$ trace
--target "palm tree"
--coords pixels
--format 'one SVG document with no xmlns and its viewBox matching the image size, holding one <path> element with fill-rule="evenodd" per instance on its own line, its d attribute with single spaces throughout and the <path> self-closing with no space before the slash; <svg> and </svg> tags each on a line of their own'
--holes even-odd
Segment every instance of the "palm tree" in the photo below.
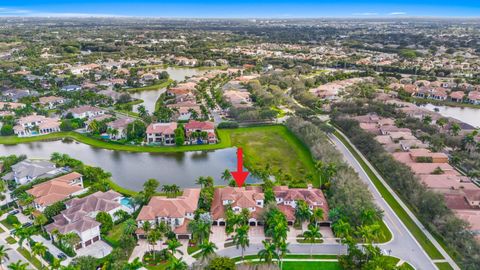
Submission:
<svg viewBox="0 0 480 270">
<path fill-rule="evenodd" d="M 42 243 L 40 242 L 36 242 L 32 247 L 32 254 L 34 255 L 38 255 L 42 257 L 44 256 L 47 250 L 46 246 Z"/>
<path fill-rule="evenodd" d="M 143 265 L 143 264 L 137 256 L 132 262 L 128 263 L 124 266 L 124 270 L 136 270 L 144 266 Z"/>
<path fill-rule="evenodd" d="M 206 184 L 207 178 L 202 176 L 200 176 L 196 181 L 195 183 L 198 185 L 202 186 L 200 187 L 203 188 Z"/>
<path fill-rule="evenodd" d="M 133 234 L 136 231 L 137 227 L 137 223 L 131 218 L 129 219 L 128 219 L 124 222 L 123 229 L 124 234 L 129 235 Z"/>
<path fill-rule="evenodd" d="M 169 264 L 166 269 L 169 270 L 186 270 L 188 267 L 186 263 L 180 258 L 180 259 L 175 258 L 177 257 L 171 256 L 170 256 L 169 260 Z"/>
<path fill-rule="evenodd" d="M 2 245 L 0 245 L 0 269 L 4 270 L 3 269 L 3 266 L 1 262 L 4 260 L 8 260 L 10 259 L 8 253 L 11 249 Z"/>
<path fill-rule="evenodd" d="M 155 246 L 160 239 L 162 235 L 161 234 L 159 231 L 154 229 L 155 230 L 152 230 L 148 233 L 147 238 L 148 243 L 152 246 L 152 251 L 154 261 L 155 259 Z"/>
<path fill-rule="evenodd" d="M 151 223 L 149 221 L 145 221 L 142 225 L 142 230 L 144 231 L 144 235 L 147 236 L 149 231 L 151 230 Z"/>
<path fill-rule="evenodd" d="M 297 202 L 295 210 L 295 215 L 296 221 L 298 221 L 300 225 L 305 221 L 310 219 L 311 215 L 311 212 L 308 205 L 305 201 L 301 200 Z"/>
<path fill-rule="evenodd" d="M 304 239 L 305 241 L 309 241 L 311 244 L 311 248 L 310 253 L 312 257 L 313 255 L 313 246 L 317 239 L 321 238 L 321 234 L 319 229 L 317 226 L 311 225 L 308 230 L 303 233 Z"/>
<path fill-rule="evenodd" d="M 311 218 L 311 219 L 315 224 L 316 226 L 322 219 L 323 221 L 324 216 L 324 212 L 322 208 L 316 208 L 313 212 Z"/>
<path fill-rule="evenodd" d="M 178 185 L 174 184 L 172 184 L 171 187 L 171 192 L 173 196 L 175 196 L 180 193 L 180 187 Z"/>
<path fill-rule="evenodd" d="M 25 240 L 27 240 L 27 243 L 29 243 L 33 234 L 34 234 L 34 228 L 32 227 L 23 227 L 19 224 L 17 224 L 14 226 L 15 230 L 14 235 L 19 238 L 19 246 L 22 247 Z"/>
<path fill-rule="evenodd" d="M 50 270 L 55 270 L 60 268 L 61 266 L 61 260 L 57 258 L 53 257 L 53 259 L 50 266 Z"/>
<path fill-rule="evenodd" d="M 345 238 L 351 234 L 351 225 L 347 222 L 343 221 L 345 220 L 340 219 L 332 225 L 334 231 L 337 237 L 341 238 Z"/>
<path fill-rule="evenodd" d="M 232 176 L 229 170 L 228 169 L 224 169 L 226 170 L 222 173 L 221 179 L 226 182 L 228 183 L 232 180 Z"/>
<path fill-rule="evenodd" d="M 265 240 L 262 241 L 264 248 L 258 252 L 258 256 L 260 260 L 260 261 L 264 261 L 268 264 L 270 264 L 272 263 L 274 259 L 278 259 L 279 257 L 277 251 L 276 253 L 276 248 L 274 244 L 270 243 Z"/>
<path fill-rule="evenodd" d="M 289 243 L 285 242 L 287 241 L 283 241 L 279 244 L 278 248 L 279 252 L 279 255 L 280 269 L 282 269 L 282 265 L 283 263 L 282 261 L 285 256 L 289 253 L 290 253 L 290 250 L 288 249 Z"/>
<path fill-rule="evenodd" d="M 39 214 L 35 219 L 34 221 L 35 225 L 40 226 L 42 231 L 44 231 L 44 227 L 43 227 L 48 221 L 47 217 L 43 214 Z"/>
<path fill-rule="evenodd" d="M 245 225 L 241 226 L 236 229 L 236 233 L 233 237 L 233 243 L 236 245 L 237 249 L 240 245 L 242 252 L 242 260 L 244 257 L 244 252 L 247 246 L 248 248 L 249 246 L 249 239 L 248 235 L 249 227 L 248 225 Z"/>
<path fill-rule="evenodd" d="M 212 254 L 214 254 L 216 249 L 218 249 L 218 248 L 214 243 L 209 241 L 206 241 L 199 245 L 200 250 L 199 254 L 200 253 L 201 258 L 205 259 L 211 255 Z"/>
<path fill-rule="evenodd" d="M 172 186 L 170 185 L 163 185 L 162 188 L 162 192 L 166 193 L 168 195 L 172 190 Z"/>
<path fill-rule="evenodd" d="M 81 241 L 81 238 L 74 232 L 70 232 L 66 234 L 65 233 L 63 241 L 64 240 L 67 243 L 70 248 L 74 249 L 77 244 Z"/>
<path fill-rule="evenodd" d="M 181 248 L 181 243 L 176 239 L 171 239 L 167 241 L 167 248 L 172 254 L 173 256 L 177 251 L 180 246 Z"/>
<path fill-rule="evenodd" d="M 25 263 L 19 260 L 20 261 L 18 261 L 14 263 L 12 263 L 8 265 L 8 269 L 13 270 L 27 270 L 28 263 Z"/>
</svg>

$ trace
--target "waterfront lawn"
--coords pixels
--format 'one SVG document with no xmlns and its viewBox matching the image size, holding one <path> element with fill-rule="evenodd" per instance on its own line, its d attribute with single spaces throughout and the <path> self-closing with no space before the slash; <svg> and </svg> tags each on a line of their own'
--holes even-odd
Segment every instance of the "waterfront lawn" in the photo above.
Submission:
<svg viewBox="0 0 480 270">
<path fill-rule="evenodd" d="M 343 269 L 339 264 L 338 262 L 334 262 L 314 261 L 284 261 L 282 269 L 285 270 L 318 270 L 341 270 Z"/>
<path fill-rule="evenodd" d="M 314 173 L 314 163 L 310 152 L 300 140 L 296 137 L 284 126 L 277 125 L 275 126 L 266 126 L 241 128 L 229 130 L 231 142 L 232 146 L 242 147 L 244 151 L 245 166 L 251 169 L 265 169 L 266 164 L 269 164 L 272 172 L 275 174 L 280 170 L 284 173 L 288 173 L 295 180 L 303 180 L 308 173 Z M 320 183 L 313 183 L 318 186 Z"/>
</svg>

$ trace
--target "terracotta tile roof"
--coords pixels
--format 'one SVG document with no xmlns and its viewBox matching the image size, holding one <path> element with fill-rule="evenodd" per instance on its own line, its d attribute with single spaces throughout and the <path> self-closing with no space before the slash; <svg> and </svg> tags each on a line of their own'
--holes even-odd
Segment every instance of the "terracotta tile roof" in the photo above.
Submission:
<svg viewBox="0 0 480 270">
<path fill-rule="evenodd" d="M 223 201 L 231 201 L 231 207 L 238 207 L 242 209 L 247 208 L 255 208 L 252 214 L 258 217 L 258 215 L 261 211 L 262 208 L 258 207 L 255 200 L 264 200 L 264 195 L 260 187 L 251 187 L 249 186 L 240 188 L 238 187 L 232 187 L 216 188 L 214 193 L 214 197 L 211 208 L 211 213 L 214 220 L 225 218 L 225 205 L 223 205 Z"/>
<path fill-rule="evenodd" d="M 147 128 L 146 133 L 152 134 L 153 133 L 170 134 L 174 134 L 174 130 L 177 129 L 177 123 L 173 122 L 169 123 L 154 123 L 150 124 Z"/>
<path fill-rule="evenodd" d="M 473 209 L 473 207 L 469 205 L 464 196 L 464 194 L 457 192 L 450 192 L 452 193 L 448 193 L 444 194 L 444 197 L 446 205 L 449 209 L 458 210 L 462 209 L 464 210 L 469 209 Z"/>
<path fill-rule="evenodd" d="M 66 175 L 41 183 L 26 191 L 28 193 L 35 197 L 34 201 L 38 204 L 43 206 L 47 206 L 59 201 L 63 200 L 67 198 L 74 193 L 82 190 L 83 186 L 80 184 L 76 184 L 72 185 L 72 181 L 78 179 L 83 175 L 73 172 Z"/>
<path fill-rule="evenodd" d="M 326 199 L 323 193 L 320 189 L 312 188 L 302 188 L 304 189 L 296 188 L 289 188 L 286 186 L 275 186 L 274 190 L 276 198 L 281 198 L 285 201 L 297 201 L 302 200 L 306 202 L 310 206 L 314 208 L 322 208 L 324 212 L 325 221 L 328 217 L 329 207 Z"/>
<path fill-rule="evenodd" d="M 209 130 L 214 129 L 214 123 L 212 122 L 207 121 L 203 122 L 201 121 L 191 120 L 186 124 L 185 125 L 185 129 L 188 130 Z"/>
<path fill-rule="evenodd" d="M 193 213 L 197 209 L 198 201 L 200 193 L 200 189 L 196 188 L 191 188 L 189 189 L 184 189 L 183 195 L 175 198 L 169 198 L 162 196 L 155 196 L 150 200 L 149 204 L 143 207 L 138 215 L 137 220 L 153 220 L 159 217 L 180 218 L 185 217 L 187 213 Z"/>
</svg>

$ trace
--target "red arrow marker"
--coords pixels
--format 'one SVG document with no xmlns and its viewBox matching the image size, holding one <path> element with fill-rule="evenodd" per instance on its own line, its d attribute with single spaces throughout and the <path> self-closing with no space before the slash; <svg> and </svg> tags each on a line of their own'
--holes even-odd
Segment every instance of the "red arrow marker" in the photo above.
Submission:
<svg viewBox="0 0 480 270">
<path fill-rule="evenodd" d="M 235 180 L 237 184 L 238 187 L 242 187 L 249 173 L 250 172 L 244 172 L 243 169 L 243 152 L 242 148 L 238 148 L 237 151 L 237 171 L 235 172 L 231 172 L 231 174 Z"/>
</svg>

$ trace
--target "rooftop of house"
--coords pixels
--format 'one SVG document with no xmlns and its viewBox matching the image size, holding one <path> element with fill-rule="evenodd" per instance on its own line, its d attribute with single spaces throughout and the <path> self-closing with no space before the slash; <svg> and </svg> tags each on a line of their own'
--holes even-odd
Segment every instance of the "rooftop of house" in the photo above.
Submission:
<svg viewBox="0 0 480 270">
<path fill-rule="evenodd" d="M 71 110 L 67 111 L 76 114 L 80 114 L 88 112 L 100 112 L 104 110 L 93 106 L 85 105 L 84 106 L 80 106 L 75 108 L 69 109 Z"/>
<path fill-rule="evenodd" d="M 15 164 L 11 166 L 12 172 L 6 174 L 2 179 L 7 180 L 13 180 L 15 177 L 19 179 L 26 177 L 33 179 L 34 178 L 42 177 L 46 178 L 51 177 L 55 175 L 54 171 L 58 170 L 55 165 L 55 164 L 47 160 L 24 160 L 20 162 Z"/>
<path fill-rule="evenodd" d="M 177 129 L 177 123 L 175 122 L 171 122 L 169 123 L 154 123 L 150 124 L 147 128 L 146 133 L 151 134 L 155 133 L 164 134 L 174 134 L 175 129 Z"/>
<path fill-rule="evenodd" d="M 82 177 L 82 175 L 73 171 L 72 173 L 67 174 L 33 186 L 32 188 L 26 191 L 28 193 L 35 197 L 34 201 L 38 204 L 43 206 L 47 206 L 59 201 L 63 200 L 67 198 L 71 195 L 84 189 L 83 188 L 82 182 L 74 184 L 73 181 Z"/>
<path fill-rule="evenodd" d="M 214 198 L 212 203 L 211 212 L 212 216 L 214 220 L 222 218 L 225 218 L 225 208 L 224 201 L 230 201 L 232 208 L 237 207 L 242 209 L 247 208 L 254 208 L 257 210 L 261 209 L 260 208 L 255 201 L 259 200 L 263 201 L 264 197 L 263 192 L 260 187 L 250 186 L 245 187 L 232 187 L 216 188 L 214 194 Z M 258 211 L 254 211 L 256 216 L 260 212 Z"/>
<path fill-rule="evenodd" d="M 209 121 L 202 121 L 190 120 L 189 122 L 184 125 L 186 126 L 184 126 L 186 130 L 210 130 L 214 129 L 214 123 Z"/>
<path fill-rule="evenodd" d="M 152 197 L 148 205 L 144 206 L 141 210 L 136 220 L 154 220 L 158 217 L 179 218 L 185 217 L 187 213 L 193 213 L 197 208 L 199 198 L 200 194 L 200 189 L 196 188 L 191 188 L 183 190 L 183 195 L 175 198 L 168 198 L 164 196 L 156 196 Z"/>
<path fill-rule="evenodd" d="M 429 188 L 439 190 L 461 190 L 474 189 L 479 188 L 475 184 L 471 182 L 469 178 L 465 176 L 453 175 L 430 175 L 420 175 L 419 177 L 422 182 Z"/>
<path fill-rule="evenodd" d="M 134 119 L 126 117 L 121 117 L 123 118 L 119 118 L 111 122 L 107 123 L 107 125 L 109 128 L 116 129 L 120 129 L 125 128 L 131 123 L 135 120 Z"/>
</svg>

